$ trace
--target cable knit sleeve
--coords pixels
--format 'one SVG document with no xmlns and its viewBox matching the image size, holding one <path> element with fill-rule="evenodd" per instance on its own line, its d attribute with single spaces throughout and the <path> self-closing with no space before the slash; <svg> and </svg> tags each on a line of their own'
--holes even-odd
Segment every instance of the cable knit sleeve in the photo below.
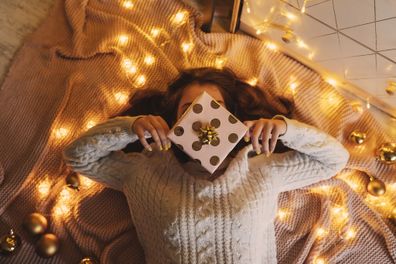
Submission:
<svg viewBox="0 0 396 264">
<path fill-rule="evenodd" d="M 123 181 L 125 177 L 133 172 L 133 168 L 141 163 L 144 155 L 140 153 L 124 153 L 121 149 L 125 148 L 127 144 L 138 140 L 138 136 L 132 131 L 132 126 L 134 121 L 141 116 L 118 116 L 110 119 L 89 129 L 68 145 L 62 152 L 63 158 L 67 165 L 71 167 L 74 171 L 78 172 L 108 187 L 118 190 L 122 190 Z"/>
<path fill-rule="evenodd" d="M 287 125 L 287 131 L 278 138 L 284 145 L 295 150 L 282 153 L 274 153 L 268 158 L 264 155 L 259 155 L 252 158 L 251 163 L 260 170 L 270 170 L 270 174 L 273 179 L 274 187 L 279 189 L 281 192 L 296 189 L 333 177 L 346 166 L 350 155 L 347 149 L 336 139 L 322 130 L 294 119 L 290 119 L 282 115 L 276 115 L 272 119 L 283 119 Z"/>
</svg>

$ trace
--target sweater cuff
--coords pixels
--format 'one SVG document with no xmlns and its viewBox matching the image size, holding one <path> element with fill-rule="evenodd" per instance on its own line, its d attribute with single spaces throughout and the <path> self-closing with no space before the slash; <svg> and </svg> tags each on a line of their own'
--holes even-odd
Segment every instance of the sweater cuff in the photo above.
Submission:
<svg viewBox="0 0 396 264">
<path fill-rule="evenodd" d="M 278 139 L 280 139 L 283 141 L 288 142 L 292 142 L 296 137 L 298 130 L 298 123 L 299 121 L 287 118 L 287 117 L 283 115 L 278 114 L 274 116 L 273 115 L 272 119 L 277 119 L 284 120 L 286 123 L 286 132 L 283 134 L 279 135 Z"/>
</svg>

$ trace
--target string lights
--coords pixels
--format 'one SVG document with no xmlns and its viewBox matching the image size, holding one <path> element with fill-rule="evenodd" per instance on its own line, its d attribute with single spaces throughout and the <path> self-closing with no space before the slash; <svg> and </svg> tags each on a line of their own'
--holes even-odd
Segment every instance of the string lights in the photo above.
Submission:
<svg viewBox="0 0 396 264">
<path fill-rule="evenodd" d="M 119 35 L 118 38 L 118 43 L 120 46 L 124 46 L 128 44 L 129 38 L 127 35 Z"/>
<path fill-rule="evenodd" d="M 69 132 L 69 130 L 68 129 L 64 127 L 61 127 L 55 130 L 55 137 L 58 139 L 62 139 L 68 136 Z"/>
<path fill-rule="evenodd" d="M 124 92 L 118 92 L 114 94 L 114 97 L 117 102 L 117 103 L 121 104 L 125 104 L 128 100 L 128 95 Z"/>
<path fill-rule="evenodd" d="M 147 55 L 144 60 L 145 64 L 149 65 L 153 65 L 155 62 L 155 58 L 151 55 Z"/>
<path fill-rule="evenodd" d="M 73 197 L 77 192 L 65 186 L 59 193 L 55 206 L 53 208 L 53 216 L 58 219 L 65 217 L 70 212 L 73 205 Z M 368 204 L 383 208 L 387 213 L 388 217 L 394 217 L 396 220 L 396 211 L 392 197 L 388 196 L 378 197 L 367 195 L 364 199 Z M 345 205 L 335 204 L 330 210 L 333 222 L 336 227 L 344 226 L 349 220 L 349 215 L 348 210 Z M 37 185 L 37 192 L 40 199 L 46 199 L 51 191 L 51 182 L 48 175 Z M 137 66 L 130 58 L 124 58 L 121 63 L 121 68 L 123 68 L 127 74 L 136 74 L 138 70 Z M 188 15 L 187 11 L 180 11 L 171 17 L 171 22 L 177 25 L 181 25 L 186 23 Z M 122 105 L 126 103 L 129 97 L 127 93 L 122 91 L 114 93 L 114 101 Z M 59 140 L 64 139 L 69 136 L 69 130 L 65 127 L 61 127 L 54 130 L 55 138 Z M 341 236 L 345 241 L 349 241 L 355 238 L 357 234 L 357 230 L 353 227 L 349 227 Z M 331 234 L 330 230 L 320 226 L 315 229 L 315 235 L 317 239 L 322 239 Z M 280 208 L 276 216 L 278 220 L 282 221 L 287 219 L 292 213 L 286 208 Z M 333 187 L 328 185 L 323 185 L 311 190 L 315 192 L 326 195 L 331 193 Z M 340 177 L 355 191 L 361 191 L 361 187 L 359 183 L 347 177 Z M 85 188 L 90 189 L 97 184 L 87 177 L 79 176 L 81 183 Z M 131 39 L 128 35 L 122 34 L 117 37 L 117 41 L 118 45 L 123 46 L 127 45 Z M 290 90 L 295 93 L 300 83 L 293 75 L 288 85 Z M 215 60 L 215 68 L 223 68 L 227 60 L 225 56 L 218 56 Z M 139 73 L 135 80 L 135 85 L 139 87 L 143 86 L 147 80 L 145 75 Z M 181 50 L 185 53 L 189 53 L 193 48 L 193 43 L 184 41 L 181 45 Z M 149 54 L 144 57 L 145 65 L 154 65 L 156 60 L 153 55 Z M 149 34 L 154 38 L 158 38 L 163 30 L 159 28 L 152 28 Z M 358 112 L 363 112 L 361 103 L 352 102 L 351 105 L 354 110 Z M 278 46 L 272 42 L 266 42 L 265 45 L 269 50 L 278 51 Z M 325 258 L 318 256 L 313 261 L 314 264 L 326 264 L 327 262 Z M 127 9 L 132 9 L 134 5 L 132 1 L 123 1 L 123 7 Z M 246 82 L 253 86 L 257 86 L 258 81 L 257 77 L 253 77 Z M 330 96 L 326 105 L 339 103 L 337 98 Z M 296 21 L 296 16 L 290 12 L 284 14 L 289 20 Z M 89 120 L 86 125 L 86 130 L 98 124 L 93 120 Z M 325 80 L 334 87 L 337 86 L 337 81 L 331 77 Z M 302 40 L 297 39 L 297 44 L 302 48 L 310 49 Z M 396 184 L 388 186 L 391 191 L 388 193 L 396 192 Z M 307 0 L 305 0 L 302 7 L 301 12 L 304 13 Z M 247 13 L 251 12 L 247 1 L 245 1 L 247 8 Z M 366 107 L 370 109 L 369 99 L 367 97 Z M 261 31 L 259 28 L 256 33 L 261 35 Z M 310 59 L 315 55 L 312 51 Z"/>
<path fill-rule="evenodd" d="M 134 6 L 133 2 L 128 0 L 123 2 L 123 7 L 127 9 L 132 9 Z"/>
<path fill-rule="evenodd" d="M 191 52 L 193 45 L 192 43 L 187 42 L 183 42 L 181 45 L 183 52 L 187 53 Z"/>
<path fill-rule="evenodd" d="M 130 74 L 135 74 L 137 71 L 137 67 L 135 65 L 130 59 L 127 58 L 123 60 L 122 64 L 125 71 Z"/>
<path fill-rule="evenodd" d="M 248 84 L 252 86 L 256 86 L 258 82 L 258 79 L 254 77 L 248 80 L 247 81 Z"/>
</svg>

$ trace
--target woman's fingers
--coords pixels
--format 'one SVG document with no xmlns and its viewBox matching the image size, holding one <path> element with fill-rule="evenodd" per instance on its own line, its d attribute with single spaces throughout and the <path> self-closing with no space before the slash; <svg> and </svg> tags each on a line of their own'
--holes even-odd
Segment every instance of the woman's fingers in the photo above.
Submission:
<svg viewBox="0 0 396 264">
<path fill-rule="evenodd" d="M 278 138 L 280 134 L 280 130 L 279 128 L 275 128 L 272 132 L 272 134 L 270 142 L 270 150 L 272 154 L 275 149 Z"/>
<path fill-rule="evenodd" d="M 261 152 L 259 141 L 259 137 L 262 131 L 263 127 L 263 123 L 261 122 L 256 122 L 254 126 L 251 138 L 251 140 L 253 147 L 257 154 L 258 156 Z"/>
<path fill-rule="evenodd" d="M 273 127 L 270 123 L 266 122 L 265 122 L 263 126 L 262 133 L 262 138 L 261 136 L 262 142 L 262 150 L 266 155 L 267 157 L 270 153 L 269 145 L 269 141 Z"/>
<path fill-rule="evenodd" d="M 245 142 L 249 142 L 250 138 L 250 133 L 251 127 L 253 127 L 255 123 L 254 121 L 246 121 L 242 122 L 248 127 L 248 129 L 246 133 L 245 134 L 244 138 Z"/>
<path fill-rule="evenodd" d="M 162 117 L 158 116 L 158 121 L 162 126 L 164 130 L 164 132 L 165 139 L 166 145 L 168 150 L 171 146 L 171 142 L 167 137 L 167 135 L 169 131 L 170 130 L 168 125 L 164 119 Z"/>
<path fill-rule="evenodd" d="M 147 130 L 151 135 L 153 139 L 157 145 L 159 149 L 162 149 L 161 141 L 158 133 L 156 129 L 151 123 L 152 122 L 146 122 L 144 125 L 145 130 Z"/>
<path fill-rule="evenodd" d="M 164 127 L 163 126 L 159 120 L 158 117 L 153 116 L 149 116 L 151 125 L 154 127 L 158 136 L 160 144 L 159 143 L 159 148 L 160 150 L 167 149 L 167 138 Z M 153 135 L 154 141 L 155 139 Z M 157 140 L 156 142 L 158 143 Z"/>
<path fill-rule="evenodd" d="M 144 147 L 145 148 L 150 151 L 152 151 L 152 149 L 150 145 L 148 143 L 144 135 L 144 131 L 143 127 L 139 126 L 136 126 L 136 132 L 135 132 L 138 136 L 141 143 Z"/>
</svg>

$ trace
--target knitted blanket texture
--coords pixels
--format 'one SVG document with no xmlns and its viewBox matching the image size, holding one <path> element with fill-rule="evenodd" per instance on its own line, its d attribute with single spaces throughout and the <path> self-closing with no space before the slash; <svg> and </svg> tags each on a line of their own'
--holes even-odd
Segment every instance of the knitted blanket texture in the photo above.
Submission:
<svg viewBox="0 0 396 264">
<path fill-rule="evenodd" d="M 281 113 L 287 112 L 279 98 L 286 97 L 294 102 L 293 118 L 322 129 L 340 141 L 352 155 L 342 175 L 308 187 L 282 193 L 279 197 L 278 206 L 288 212 L 285 218 L 275 220 L 278 263 L 311 263 L 320 256 L 330 263 L 396 263 L 396 227 L 383 212 L 369 204 L 365 187 L 369 180 L 365 171 L 389 185 L 386 196 L 394 204 L 396 188 L 390 187 L 396 180 L 396 166 L 381 163 L 375 159 L 375 150 L 381 143 L 394 141 L 368 111 L 356 112 L 345 98 L 316 72 L 281 52 L 268 49 L 264 42 L 244 35 L 224 33 L 205 33 L 200 30 L 201 15 L 182 0 L 133 0 L 133 7 L 126 5 L 124 1 L 108 0 L 56 0 L 53 9 L 38 29 L 28 37 L 16 55 L 0 91 L 0 234 L 4 234 L 11 228 L 22 237 L 22 244 L 15 255 L 7 257 L 0 255 L 0 263 L 76 263 L 86 256 L 92 256 L 104 263 L 144 263 L 144 254 L 140 244 L 123 194 L 95 183 L 88 185 L 83 182 L 80 192 L 71 192 L 71 197 L 67 202 L 69 210 L 58 216 L 60 194 L 65 188 L 65 178 L 69 172 L 62 159 L 61 152 L 68 143 L 87 129 L 87 124 L 100 123 L 128 108 L 126 98 L 137 90 L 152 87 L 164 90 L 180 70 L 191 67 L 216 66 L 222 61 L 242 79 L 249 80 L 256 78 L 259 85 L 271 99 L 271 105 Z M 51 259 L 43 259 L 35 253 L 35 240 L 22 227 L 23 218 L 31 212 L 41 212 L 50 222 L 49 230 L 57 235 L 61 242 L 60 251 Z M 331 228 L 334 221 L 333 209 L 341 205 L 348 213 L 347 221 L 321 239 L 316 238 L 316 227 Z M 369 134 L 364 146 L 357 146 L 348 141 L 349 134 L 357 128 Z M 50 193 L 43 198 L 38 187 L 45 180 L 50 184 Z M 350 226 L 356 230 L 356 236 L 350 240 L 342 239 L 343 234 Z M 175 14 L 187 11 L 185 23 L 179 21 Z M 299 81 L 293 93 L 289 87 L 291 79 Z M 148 54 L 155 59 L 153 64 L 144 61 Z M 352 189 L 350 180 L 359 187 Z M 136 69 L 132 68 L 130 63 L 135 63 Z"/>
</svg>

